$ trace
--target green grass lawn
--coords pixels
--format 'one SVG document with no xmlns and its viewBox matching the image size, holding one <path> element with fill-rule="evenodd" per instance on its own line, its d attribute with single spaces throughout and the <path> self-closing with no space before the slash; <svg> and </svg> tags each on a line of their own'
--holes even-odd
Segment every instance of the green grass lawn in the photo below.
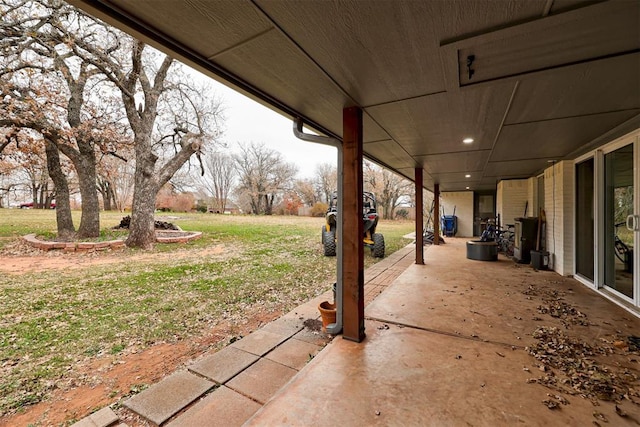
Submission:
<svg viewBox="0 0 640 427">
<path fill-rule="evenodd" d="M 185 230 L 203 231 L 203 238 L 186 244 L 157 245 L 150 253 L 128 249 L 94 255 L 98 259 L 118 257 L 117 263 L 94 263 L 75 268 L 2 274 L 0 281 L 0 415 L 7 414 L 45 398 L 54 383 L 65 379 L 76 365 L 98 357 L 123 355 L 159 342 L 172 342 L 202 335 L 211 326 L 239 317 L 245 312 L 256 307 L 275 312 L 285 312 L 330 288 L 335 279 L 336 259 L 323 256 L 319 233 L 324 218 L 231 216 L 194 213 L 184 214 L 157 214 L 157 219 L 172 222 Z M 3 263 L 12 260 L 8 250 L 20 236 L 30 233 L 45 235 L 55 232 L 55 211 L 0 209 L 0 249 L 5 248 L 5 254 L 0 256 Z M 381 221 L 377 230 L 385 235 L 387 255 L 409 243 L 403 236 L 414 229 L 411 221 Z M 105 212 L 101 217 L 103 230 L 117 225 L 125 213 Z M 365 267 L 378 261 L 365 250 Z M 67 260 L 86 255 L 60 254 L 61 259 Z M 77 227 L 80 213 L 75 211 L 74 216 Z"/>
</svg>

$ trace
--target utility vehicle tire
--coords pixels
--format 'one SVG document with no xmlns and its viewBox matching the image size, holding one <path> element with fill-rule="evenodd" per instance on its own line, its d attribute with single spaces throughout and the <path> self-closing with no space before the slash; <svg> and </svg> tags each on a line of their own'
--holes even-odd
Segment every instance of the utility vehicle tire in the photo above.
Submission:
<svg viewBox="0 0 640 427">
<path fill-rule="evenodd" d="M 325 242 L 325 236 L 324 234 L 326 230 L 326 227 L 324 226 L 322 226 L 321 231 L 321 239 L 323 246 Z"/>
<path fill-rule="evenodd" d="M 373 252 L 373 256 L 377 258 L 384 258 L 385 252 L 385 244 L 383 235 L 379 233 L 374 233 L 372 236 L 374 243 L 372 251 Z"/>
<path fill-rule="evenodd" d="M 323 236 L 324 256 L 336 256 L 336 242 L 334 237 L 334 233 L 332 232 L 323 231 Z"/>
</svg>

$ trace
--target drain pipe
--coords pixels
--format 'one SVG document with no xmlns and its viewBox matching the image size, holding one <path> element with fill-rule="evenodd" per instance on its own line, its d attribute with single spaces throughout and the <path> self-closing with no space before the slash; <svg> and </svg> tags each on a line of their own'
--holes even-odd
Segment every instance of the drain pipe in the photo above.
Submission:
<svg viewBox="0 0 640 427">
<path fill-rule="evenodd" d="M 337 235 L 337 240 L 339 243 L 337 247 L 337 277 L 335 293 L 336 315 L 336 323 L 328 325 L 327 332 L 333 335 L 339 334 L 342 330 L 343 326 L 342 319 L 343 299 L 342 286 L 342 258 L 343 254 L 342 243 L 342 230 L 343 198 L 342 194 L 343 172 L 343 155 L 342 142 L 338 139 L 330 137 L 307 134 L 303 132 L 303 122 L 301 118 L 295 118 L 293 124 L 293 130 L 294 134 L 298 139 L 309 142 L 317 143 L 337 148 L 337 176 L 338 180 L 337 197 L 338 220 Z"/>
</svg>

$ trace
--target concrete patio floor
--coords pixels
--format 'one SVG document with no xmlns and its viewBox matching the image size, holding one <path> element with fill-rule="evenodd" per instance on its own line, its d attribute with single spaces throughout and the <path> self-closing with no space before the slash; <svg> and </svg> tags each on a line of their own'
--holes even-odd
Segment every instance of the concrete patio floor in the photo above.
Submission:
<svg viewBox="0 0 640 427">
<path fill-rule="evenodd" d="M 521 425 L 535 426 L 640 425 L 640 354 L 627 346 L 627 337 L 640 335 L 640 319 L 572 279 L 518 264 L 500 256 L 498 263 L 466 260 L 465 238 L 448 238 L 446 244 L 425 250 L 425 266 L 414 265 L 414 247 L 408 246 L 365 271 L 366 340 L 358 344 L 337 337 L 323 348 L 327 339 L 303 326 L 306 321 L 318 318 L 317 304 L 331 295 L 329 291 L 217 353 L 205 355 L 183 370 L 176 372 L 123 404 L 153 424 L 176 426 L 335 426 L 395 425 L 410 426 L 472 426 Z M 106 426 L 123 422 L 105 412 L 78 422 L 78 426 Z M 572 371 L 550 366 L 558 352 L 585 368 Z M 547 354 L 534 332 L 540 328 L 553 335 L 553 341 Z M 564 353 L 576 344 L 582 352 Z M 596 383 L 595 391 L 580 385 Z M 98 423 L 99 416 L 113 421 Z M 570 382 L 568 377 L 577 377 L 581 380 Z"/>
<path fill-rule="evenodd" d="M 625 346 L 627 337 L 640 335 L 640 319 L 575 281 L 548 271 L 536 271 L 529 266 L 516 264 L 501 256 L 497 263 L 466 260 L 465 239 L 452 238 L 445 245 L 428 248 L 424 266 L 412 265 L 366 308 L 366 340 L 359 344 L 337 338 L 303 369 L 270 401 L 245 424 L 257 426 L 407 425 L 460 426 L 530 425 L 535 426 L 640 425 L 640 355 Z M 593 355 L 584 355 L 588 369 L 581 382 L 597 382 L 594 393 L 564 379 L 577 374 L 547 367 L 526 350 L 538 342 L 533 332 L 544 325 L 591 347 Z M 625 386 L 603 393 L 604 377 L 615 372 L 626 379 Z M 540 383 L 556 379 L 554 389 Z M 607 401 L 613 396 L 619 401 Z"/>
</svg>

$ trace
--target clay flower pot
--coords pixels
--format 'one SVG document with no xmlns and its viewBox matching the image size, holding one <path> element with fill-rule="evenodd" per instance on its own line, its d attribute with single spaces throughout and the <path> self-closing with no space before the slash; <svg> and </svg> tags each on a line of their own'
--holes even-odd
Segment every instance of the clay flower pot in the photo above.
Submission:
<svg viewBox="0 0 640 427">
<path fill-rule="evenodd" d="M 319 304 L 318 308 L 321 314 L 322 324 L 322 328 L 325 333 L 327 326 L 333 323 L 336 323 L 336 308 L 335 304 L 329 303 L 328 301 L 324 301 Z"/>
</svg>

